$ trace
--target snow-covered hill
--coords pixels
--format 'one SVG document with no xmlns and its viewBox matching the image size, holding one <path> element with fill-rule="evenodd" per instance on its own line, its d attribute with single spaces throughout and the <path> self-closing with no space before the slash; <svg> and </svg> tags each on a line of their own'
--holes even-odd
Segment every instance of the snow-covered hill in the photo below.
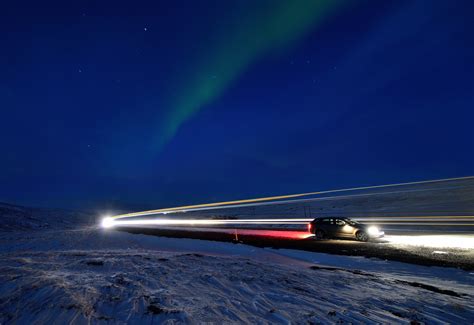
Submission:
<svg viewBox="0 0 474 325">
<path fill-rule="evenodd" d="M 294 200 L 287 203 L 270 204 L 246 207 L 239 207 L 230 209 L 222 208 L 213 208 L 203 211 L 180 213 L 174 213 L 172 217 L 197 218 L 262 218 L 266 217 L 273 218 L 287 217 L 300 218 L 312 218 L 320 216 L 330 216 L 341 215 L 354 217 L 363 216 L 367 217 L 374 216 L 421 216 L 426 215 L 433 216 L 440 215 L 444 216 L 469 215 L 474 215 L 474 179 L 465 179 L 429 184 L 420 184 L 388 188 L 354 191 L 339 193 L 332 193 L 325 195 L 316 195 L 312 197 Z"/>
<path fill-rule="evenodd" d="M 81 227 L 76 229 L 35 231 L 5 232 L 0 234 L 0 324 L 62 323 L 89 324 L 126 323 L 130 324 L 193 323 L 330 323 L 445 323 L 468 324 L 474 322 L 474 276 L 463 270 L 417 266 L 393 262 L 298 251 L 265 249 L 237 244 L 135 235 L 92 227 Z"/>
<path fill-rule="evenodd" d="M 85 224 L 94 220 L 94 216 L 90 214 L 75 211 L 55 209 L 33 208 L 24 207 L 0 202 L 0 231 L 25 230 L 37 230 L 57 228 L 67 228 L 74 227 L 81 224 Z"/>
</svg>

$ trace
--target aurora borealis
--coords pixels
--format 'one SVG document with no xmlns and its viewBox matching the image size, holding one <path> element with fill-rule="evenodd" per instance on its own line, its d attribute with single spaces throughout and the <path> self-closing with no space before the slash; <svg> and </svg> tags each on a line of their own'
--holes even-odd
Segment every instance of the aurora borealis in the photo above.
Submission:
<svg viewBox="0 0 474 325">
<path fill-rule="evenodd" d="M 474 2 L 465 0 L 447 1 L 414 0 L 362 1 L 273 0 L 251 1 L 186 0 L 166 1 L 77 1 L 5 1 L 0 7 L 0 27 L 2 39 L 0 86 L 0 201 L 32 206 L 121 210 L 143 210 L 208 202 L 229 201 L 339 188 L 474 175 L 474 138 L 472 128 L 474 100 L 474 47 L 472 39 Z"/>
<path fill-rule="evenodd" d="M 253 63 L 262 58 L 268 51 L 274 51 L 286 46 L 290 46 L 312 28 L 313 29 L 320 23 L 335 9 L 340 5 L 340 1 L 331 1 L 327 0 L 319 1 L 306 0 L 304 1 L 280 1 L 273 3 L 267 3 L 264 8 L 258 8 L 236 26 L 222 33 L 222 39 L 217 40 L 204 54 L 201 62 L 195 67 L 191 76 L 185 76 L 182 88 L 170 108 L 166 119 L 161 124 L 163 132 L 160 136 L 159 144 L 163 145 L 176 134 L 181 125 L 191 118 L 202 108 L 225 91 L 229 85 L 234 80 Z"/>
</svg>

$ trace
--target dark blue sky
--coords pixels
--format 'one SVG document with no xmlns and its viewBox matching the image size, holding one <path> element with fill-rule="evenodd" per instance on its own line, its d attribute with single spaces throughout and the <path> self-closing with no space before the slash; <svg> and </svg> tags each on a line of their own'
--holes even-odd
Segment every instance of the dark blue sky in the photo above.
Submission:
<svg viewBox="0 0 474 325">
<path fill-rule="evenodd" d="M 61 1 L 11 1 L 0 4 L 0 102 L 1 116 L 0 139 L 0 201 L 38 206 L 82 208 L 142 209 L 183 204 L 284 194 L 352 186 L 473 175 L 474 171 L 474 38 L 473 1 L 346 1 L 336 6 L 312 8 L 311 1 L 286 1 Z"/>
</svg>

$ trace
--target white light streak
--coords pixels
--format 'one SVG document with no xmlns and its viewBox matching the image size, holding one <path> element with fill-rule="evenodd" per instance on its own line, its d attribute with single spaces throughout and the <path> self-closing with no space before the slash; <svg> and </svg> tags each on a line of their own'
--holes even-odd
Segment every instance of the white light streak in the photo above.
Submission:
<svg viewBox="0 0 474 325">
<path fill-rule="evenodd" d="M 192 211 L 207 210 L 210 208 L 225 208 L 251 206 L 244 204 L 271 201 L 275 201 L 269 204 L 280 204 L 284 201 L 277 201 L 278 200 L 309 196 L 343 192 L 356 191 L 372 189 L 407 186 L 408 185 L 426 184 L 451 181 L 460 180 L 473 179 L 474 175 L 465 177 L 442 179 L 422 181 L 411 182 L 380 185 L 359 187 L 342 189 L 330 190 L 287 195 L 250 199 L 222 202 L 209 203 L 194 205 L 153 210 L 118 215 L 113 217 L 115 219 L 133 217 L 150 215 L 174 212 L 183 212 Z M 289 202 L 294 202 L 297 200 L 293 200 Z"/>
<path fill-rule="evenodd" d="M 458 235 L 431 235 L 411 236 L 413 235 L 405 236 L 386 236 L 385 239 L 392 244 L 398 245 L 409 246 L 416 246 L 436 248 L 447 248 L 470 249 L 474 249 L 474 236 L 464 235 L 466 236 Z"/>
<path fill-rule="evenodd" d="M 108 217 L 103 219 L 102 224 L 103 228 L 109 228 L 115 226 L 134 226 L 157 225 L 188 225 L 192 226 L 207 225 L 227 225 L 231 224 L 235 225 L 240 224 L 304 224 L 313 219 L 233 219 L 229 220 L 207 219 L 143 219 L 123 220 L 119 220 Z"/>
</svg>

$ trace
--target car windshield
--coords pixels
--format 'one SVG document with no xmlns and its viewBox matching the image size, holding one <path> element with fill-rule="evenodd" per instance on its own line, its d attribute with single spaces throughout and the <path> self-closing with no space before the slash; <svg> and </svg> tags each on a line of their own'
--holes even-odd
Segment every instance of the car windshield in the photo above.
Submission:
<svg viewBox="0 0 474 325">
<path fill-rule="evenodd" d="M 349 224 L 353 226 L 360 224 L 359 222 L 349 219 L 344 219 L 344 221 L 345 221 Z"/>
</svg>

